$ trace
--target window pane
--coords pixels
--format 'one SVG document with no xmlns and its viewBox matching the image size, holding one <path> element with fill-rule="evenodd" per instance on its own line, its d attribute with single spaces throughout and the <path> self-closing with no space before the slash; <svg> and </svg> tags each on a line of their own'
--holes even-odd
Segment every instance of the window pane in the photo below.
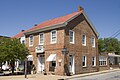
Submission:
<svg viewBox="0 0 120 80">
<path fill-rule="evenodd" d="M 33 45 L 33 38 L 32 34 L 29 38 L 30 38 L 29 41 L 30 39 L 29 43 L 30 41 L 30 45 Z"/>
<path fill-rule="evenodd" d="M 55 38 L 57 38 L 56 31 L 52 31 L 51 34 L 51 42 L 54 43 L 55 43 L 57 39 Z"/>
<path fill-rule="evenodd" d="M 73 31 L 69 31 L 70 43 L 74 43 L 74 32 Z"/>
<path fill-rule="evenodd" d="M 43 33 L 40 33 L 40 44 L 43 44 L 44 42 L 44 40 Z"/>
<path fill-rule="evenodd" d="M 85 45 L 86 45 L 86 35 L 83 34 L 82 37 L 82 44 Z"/>
</svg>

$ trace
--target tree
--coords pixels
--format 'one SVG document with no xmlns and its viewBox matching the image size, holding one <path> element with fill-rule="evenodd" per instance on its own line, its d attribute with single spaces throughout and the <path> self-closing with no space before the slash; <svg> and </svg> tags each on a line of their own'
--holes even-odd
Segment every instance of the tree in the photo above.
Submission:
<svg viewBox="0 0 120 80">
<path fill-rule="evenodd" d="M 6 43 L 6 39 L 2 37 L 1 39 L 0 37 L 0 66 L 2 70 L 2 62 L 3 62 L 7 61 L 6 60 L 5 61 L 6 57 L 4 50 L 6 50 L 6 48 L 4 44 L 5 41 Z M 1 71 L 1 70 L 0 69 L 0 71 Z"/>
<path fill-rule="evenodd" d="M 118 39 L 114 38 L 103 38 L 105 39 L 100 38 L 98 41 L 98 46 L 99 52 L 118 52 L 116 53 L 120 54 L 120 41 Z"/>
<path fill-rule="evenodd" d="M 0 50 L 1 54 L 0 52 L 0 57 L 3 57 L 5 62 L 6 61 L 7 61 L 11 63 L 12 69 L 12 73 L 14 73 L 14 69 L 15 63 L 14 65 L 15 61 L 21 60 L 22 62 L 26 57 L 28 54 L 27 55 L 28 51 L 28 50 L 25 46 L 25 45 L 20 43 L 19 39 L 11 38 L 2 38 L 4 39 L 0 40 L 1 45 L 0 46 Z M 3 61 L 2 59 L 1 61 Z"/>
</svg>

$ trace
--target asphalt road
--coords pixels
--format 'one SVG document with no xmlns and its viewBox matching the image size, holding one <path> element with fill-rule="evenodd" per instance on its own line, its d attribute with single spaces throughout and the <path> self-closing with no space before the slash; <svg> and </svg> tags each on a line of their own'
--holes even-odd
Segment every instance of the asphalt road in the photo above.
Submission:
<svg viewBox="0 0 120 80">
<path fill-rule="evenodd" d="M 114 72 L 104 73 L 102 74 L 94 75 L 83 77 L 71 79 L 69 80 L 120 80 L 120 71 L 116 71 Z"/>
</svg>

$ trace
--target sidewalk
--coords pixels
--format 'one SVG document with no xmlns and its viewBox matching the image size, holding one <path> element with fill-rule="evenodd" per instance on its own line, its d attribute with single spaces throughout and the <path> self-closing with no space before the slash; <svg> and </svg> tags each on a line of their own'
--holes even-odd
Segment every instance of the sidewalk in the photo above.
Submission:
<svg viewBox="0 0 120 80">
<path fill-rule="evenodd" d="M 120 69 L 111 69 L 113 70 L 108 70 L 96 72 L 90 73 L 81 74 L 70 76 L 66 76 L 52 75 L 43 75 L 39 74 L 27 75 L 27 79 L 23 76 L 25 75 L 10 76 L 0 76 L 0 80 L 69 80 L 80 77 L 83 77 L 93 75 L 101 74 L 109 72 L 114 72 L 120 70 Z"/>
</svg>

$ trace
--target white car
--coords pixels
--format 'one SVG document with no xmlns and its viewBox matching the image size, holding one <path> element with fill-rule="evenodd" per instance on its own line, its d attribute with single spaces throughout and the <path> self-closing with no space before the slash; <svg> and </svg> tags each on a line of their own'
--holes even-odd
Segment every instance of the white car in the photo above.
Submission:
<svg viewBox="0 0 120 80">
<path fill-rule="evenodd" d="M 9 68 L 9 66 L 3 65 L 2 66 L 3 71 L 4 70 L 8 70 Z"/>
</svg>

